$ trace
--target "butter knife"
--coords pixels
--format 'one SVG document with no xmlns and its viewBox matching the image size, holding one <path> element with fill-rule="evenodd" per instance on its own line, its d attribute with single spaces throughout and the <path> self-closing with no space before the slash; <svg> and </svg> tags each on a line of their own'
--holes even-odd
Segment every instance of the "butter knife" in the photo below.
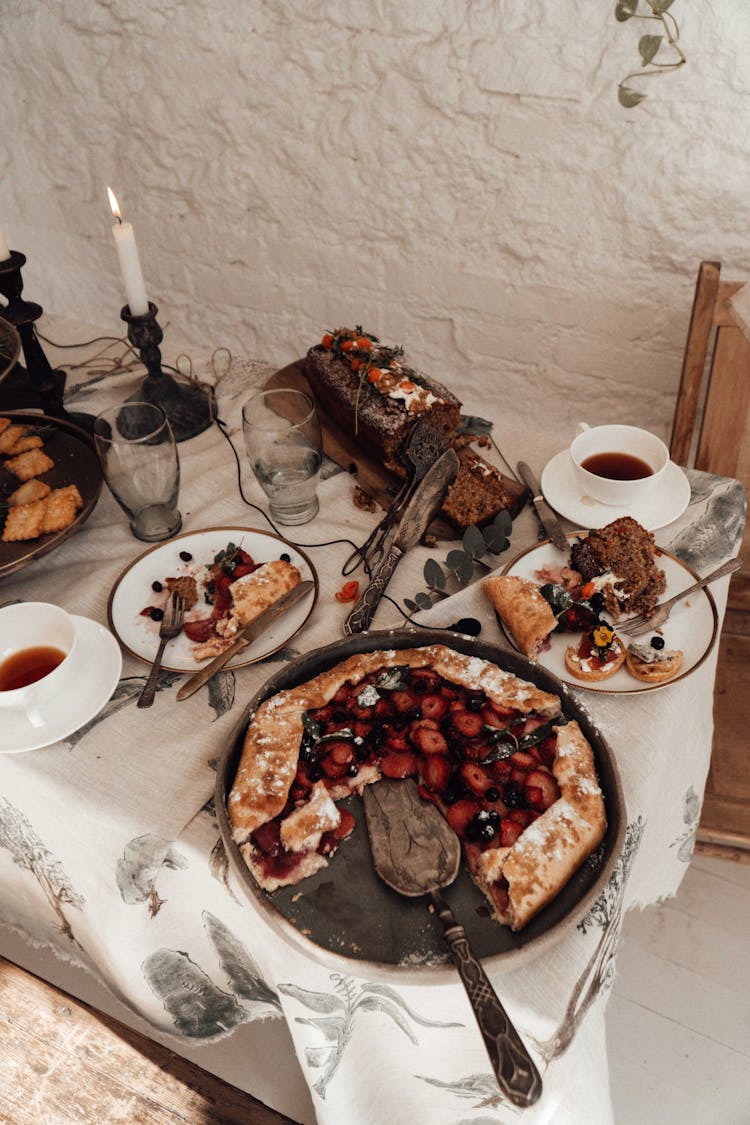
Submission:
<svg viewBox="0 0 750 1125">
<path fill-rule="evenodd" d="M 388 547 L 386 555 L 374 571 L 370 582 L 344 623 L 344 634 L 350 635 L 367 629 L 387 585 L 401 559 L 420 539 L 423 533 L 441 505 L 447 489 L 457 475 L 459 466 L 458 456 L 452 448 L 448 448 L 431 465 L 405 505 L 393 540 Z"/>
<path fill-rule="evenodd" d="M 208 665 L 197 672 L 179 689 L 175 698 L 179 701 L 183 701 L 191 696 L 210 679 L 235 655 L 250 644 L 259 636 L 281 615 L 293 606 L 315 586 L 309 579 L 298 584 L 286 592 L 245 627 L 229 647 L 212 659 Z"/>
<path fill-rule="evenodd" d="M 567 553 L 569 545 L 566 535 L 557 517 L 548 503 L 542 495 L 540 484 L 528 464 L 520 460 L 517 464 L 518 473 L 526 487 L 530 490 L 532 501 L 538 517 L 545 531 L 554 545 L 563 551 Z"/>
</svg>

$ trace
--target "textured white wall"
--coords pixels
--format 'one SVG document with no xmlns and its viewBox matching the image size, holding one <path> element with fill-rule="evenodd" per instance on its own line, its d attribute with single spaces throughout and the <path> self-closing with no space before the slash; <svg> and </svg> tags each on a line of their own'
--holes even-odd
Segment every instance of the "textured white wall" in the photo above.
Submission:
<svg viewBox="0 0 750 1125">
<path fill-rule="evenodd" d="M 26 292 L 52 312 L 117 327 L 122 297 L 104 185 L 111 183 L 137 233 L 149 294 L 180 336 L 206 350 L 220 344 L 282 364 L 304 351 L 326 327 L 357 322 L 406 349 L 415 365 L 449 381 L 454 371 L 472 379 L 466 407 L 497 417 L 501 410 L 525 424 L 555 418 L 563 430 L 578 419 L 630 421 L 668 430 L 697 264 L 703 257 L 721 258 L 727 275 L 750 277 L 749 103 L 750 99 L 750 7 L 747 0 L 674 0 L 688 65 L 647 84 L 649 99 L 629 112 L 617 104 L 616 84 L 637 61 L 637 39 L 650 25 L 614 22 L 612 0 L 233 0 L 3 0 L 0 218 L 11 246 L 27 253 Z"/>
</svg>

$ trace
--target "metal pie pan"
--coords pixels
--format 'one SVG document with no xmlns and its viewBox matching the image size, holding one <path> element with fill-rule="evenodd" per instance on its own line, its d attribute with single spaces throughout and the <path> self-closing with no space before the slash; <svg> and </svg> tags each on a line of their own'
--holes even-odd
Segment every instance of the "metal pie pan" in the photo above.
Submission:
<svg viewBox="0 0 750 1125">
<path fill-rule="evenodd" d="M 603 843 L 573 876 L 556 898 L 517 935 L 491 918 L 486 901 L 463 866 L 457 879 L 444 893 L 468 934 L 477 954 L 489 967 L 512 969 L 537 956 L 580 922 L 606 885 L 622 850 L 625 828 L 625 806 L 619 775 L 611 748 L 567 687 L 542 667 L 505 648 L 446 630 L 406 629 L 356 634 L 296 659 L 268 680 L 247 705 L 231 736 L 217 774 L 215 805 L 221 834 L 231 866 L 249 900 L 259 909 L 281 939 L 330 967 L 392 981 L 408 973 L 409 983 L 454 983 L 456 973 L 449 961 L 440 923 L 428 908 L 428 898 L 407 899 L 384 885 L 373 869 L 361 799 L 353 796 L 346 803 L 358 824 L 324 869 L 296 885 L 268 893 L 257 884 L 232 837 L 226 803 L 239 764 L 246 728 L 257 707 L 267 698 L 284 689 L 301 684 L 356 653 L 439 644 L 485 659 L 559 697 L 565 717 L 577 720 L 594 753 L 599 781 L 605 797 L 608 826 Z"/>
</svg>

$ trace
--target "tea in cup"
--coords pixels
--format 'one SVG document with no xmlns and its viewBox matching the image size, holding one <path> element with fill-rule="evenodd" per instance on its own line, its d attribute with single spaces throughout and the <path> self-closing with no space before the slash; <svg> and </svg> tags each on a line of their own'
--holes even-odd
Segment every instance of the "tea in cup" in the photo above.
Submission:
<svg viewBox="0 0 750 1125">
<path fill-rule="evenodd" d="M 584 494 L 603 504 L 626 508 L 647 498 L 654 490 L 669 465 L 669 450 L 663 441 L 648 431 L 635 426 L 614 424 L 590 427 L 583 423 L 570 446 L 570 455 L 576 480 Z"/>
<path fill-rule="evenodd" d="M 48 603 L 30 602 L 7 606 L 0 610 L 0 707 L 23 710 L 33 727 L 42 727 L 46 721 L 44 713 L 67 678 L 76 645 L 75 627 L 72 618 L 61 608 Z"/>
</svg>

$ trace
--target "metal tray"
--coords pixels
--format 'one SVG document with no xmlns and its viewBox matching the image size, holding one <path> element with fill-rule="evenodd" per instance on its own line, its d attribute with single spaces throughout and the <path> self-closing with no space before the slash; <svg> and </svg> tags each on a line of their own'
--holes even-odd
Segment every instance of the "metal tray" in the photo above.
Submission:
<svg viewBox="0 0 750 1125">
<path fill-rule="evenodd" d="M 225 804 L 239 764 L 246 727 L 261 701 L 281 690 L 302 683 L 356 653 L 440 644 L 483 658 L 559 697 L 566 717 L 577 720 L 593 749 L 601 788 L 605 796 L 608 828 L 600 848 L 582 865 L 558 896 L 517 935 L 491 918 L 485 899 L 464 868 L 445 895 L 470 936 L 475 952 L 490 965 L 516 969 L 578 923 L 603 889 L 622 850 L 625 827 L 624 798 L 612 750 L 568 689 L 555 676 L 513 651 L 448 631 L 404 629 L 357 634 L 301 657 L 268 680 L 248 704 L 231 737 L 218 771 L 215 803 L 222 839 L 232 866 L 247 896 L 264 914 L 282 938 L 329 965 L 339 964 L 342 971 L 354 971 L 353 961 L 370 976 L 410 973 L 410 983 L 431 983 L 456 979 L 447 955 L 440 925 L 427 906 L 428 899 L 407 900 L 383 884 L 373 869 L 361 798 L 351 797 L 347 803 L 357 822 L 354 832 L 342 844 L 327 867 L 297 885 L 268 894 L 257 885 L 232 836 Z"/>
</svg>

